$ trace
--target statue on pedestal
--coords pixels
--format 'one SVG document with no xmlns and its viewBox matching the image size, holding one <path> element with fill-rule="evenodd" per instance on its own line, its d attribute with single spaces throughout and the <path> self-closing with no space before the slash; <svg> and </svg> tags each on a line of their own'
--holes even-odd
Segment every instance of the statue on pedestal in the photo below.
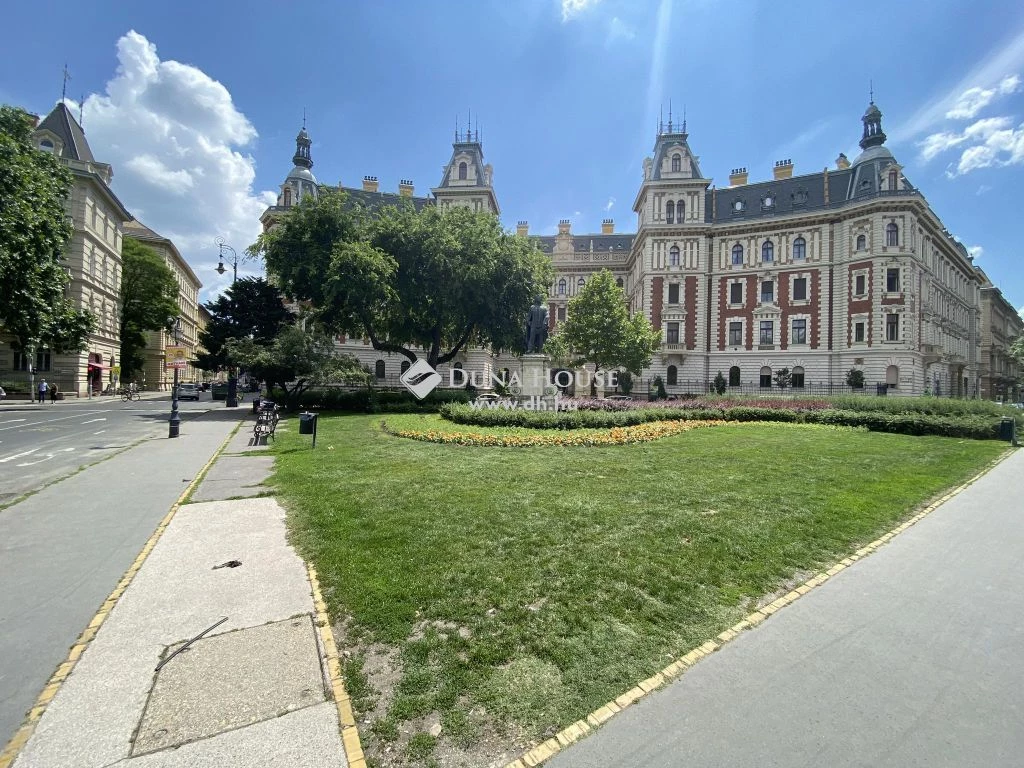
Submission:
<svg viewBox="0 0 1024 768">
<path fill-rule="evenodd" d="M 542 304 L 542 297 L 536 296 L 533 305 L 530 309 L 526 320 L 526 336 L 525 341 L 526 353 L 541 353 L 548 336 L 548 308 Z"/>
</svg>

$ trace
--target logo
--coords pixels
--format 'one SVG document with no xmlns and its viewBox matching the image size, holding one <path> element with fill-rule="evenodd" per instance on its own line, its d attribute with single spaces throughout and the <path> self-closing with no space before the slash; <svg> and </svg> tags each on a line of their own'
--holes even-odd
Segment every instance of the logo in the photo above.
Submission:
<svg viewBox="0 0 1024 768">
<path fill-rule="evenodd" d="M 432 392 L 443 379 L 426 361 L 419 359 L 410 366 L 400 377 L 402 384 L 418 399 L 422 399 Z"/>
</svg>

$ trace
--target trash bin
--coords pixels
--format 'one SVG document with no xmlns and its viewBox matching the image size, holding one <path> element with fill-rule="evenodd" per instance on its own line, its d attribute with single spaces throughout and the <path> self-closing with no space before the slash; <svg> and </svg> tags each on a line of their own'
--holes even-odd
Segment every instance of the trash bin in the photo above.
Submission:
<svg viewBox="0 0 1024 768">
<path fill-rule="evenodd" d="M 878 383 L 876 386 L 876 392 L 878 396 L 887 396 L 888 383 Z"/>
<path fill-rule="evenodd" d="M 299 434 L 310 435 L 315 434 L 316 428 L 316 422 L 318 414 L 312 413 L 301 413 L 299 416 Z"/>
<path fill-rule="evenodd" d="M 1011 417 L 1003 417 L 1000 422 L 999 429 L 999 439 L 1011 442 L 1014 442 L 1015 438 L 1015 420 Z"/>
<path fill-rule="evenodd" d="M 260 405 L 261 402 L 259 396 L 257 396 L 253 399 L 252 408 L 252 413 L 256 415 L 259 411 Z"/>
</svg>

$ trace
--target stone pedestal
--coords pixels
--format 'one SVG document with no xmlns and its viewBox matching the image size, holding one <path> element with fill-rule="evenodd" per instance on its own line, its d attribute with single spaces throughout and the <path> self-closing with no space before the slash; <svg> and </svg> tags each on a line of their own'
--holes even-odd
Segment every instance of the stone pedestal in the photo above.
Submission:
<svg viewBox="0 0 1024 768">
<path fill-rule="evenodd" d="M 525 354 L 521 359 L 522 370 L 521 375 L 521 397 L 542 397 L 546 394 L 554 394 L 548 381 L 549 371 L 549 359 L 546 355 L 538 353 Z"/>
</svg>

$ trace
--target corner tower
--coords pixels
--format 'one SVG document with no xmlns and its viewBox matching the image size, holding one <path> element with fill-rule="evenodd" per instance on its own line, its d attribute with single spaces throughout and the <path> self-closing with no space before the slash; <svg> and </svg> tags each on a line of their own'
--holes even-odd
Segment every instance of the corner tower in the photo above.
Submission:
<svg viewBox="0 0 1024 768">
<path fill-rule="evenodd" d="M 296 138 L 296 149 L 293 159 L 293 166 L 281 188 L 277 203 L 279 207 L 288 208 L 300 202 L 306 196 L 317 197 L 318 183 L 311 170 L 313 163 L 311 155 L 311 140 L 305 126 L 305 120 L 303 126 Z"/>
</svg>

